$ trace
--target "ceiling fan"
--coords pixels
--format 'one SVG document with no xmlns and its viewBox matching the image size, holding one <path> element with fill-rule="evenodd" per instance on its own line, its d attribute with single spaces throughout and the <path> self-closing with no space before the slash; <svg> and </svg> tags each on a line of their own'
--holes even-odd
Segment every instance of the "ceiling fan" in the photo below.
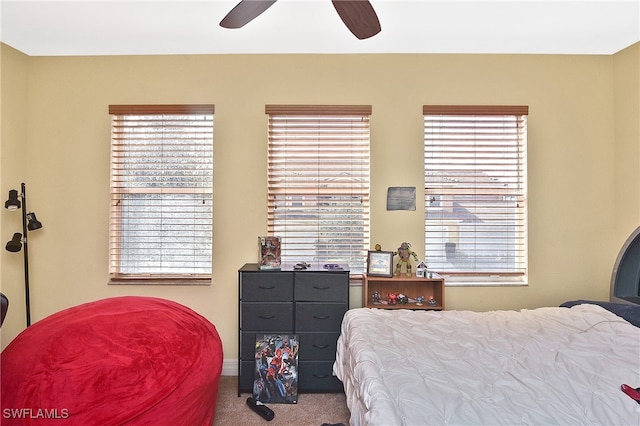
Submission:
<svg viewBox="0 0 640 426">
<path fill-rule="evenodd" d="M 380 23 L 374 9 L 368 0 L 331 0 L 339 16 L 350 31 L 360 40 L 374 36 L 381 31 Z M 225 28 L 240 28 L 248 23 L 261 14 L 278 0 L 241 0 L 223 19 L 219 25 Z"/>
</svg>

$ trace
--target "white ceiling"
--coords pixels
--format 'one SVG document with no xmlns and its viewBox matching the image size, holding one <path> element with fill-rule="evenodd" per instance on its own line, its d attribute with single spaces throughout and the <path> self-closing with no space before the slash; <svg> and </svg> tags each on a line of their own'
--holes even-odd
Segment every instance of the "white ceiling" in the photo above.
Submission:
<svg viewBox="0 0 640 426">
<path fill-rule="evenodd" d="M 218 23 L 240 0 L 152 0 L 71 0 L 0 0 L 0 31 L 1 41 L 31 56 L 256 53 L 523 53 L 546 54 L 612 54 L 640 40 L 640 0 L 497 0 L 370 0 L 381 22 L 382 31 L 371 39 L 357 40 L 345 27 L 329 0 L 280 0 L 256 19 L 240 29 L 223 29 Z"/>
</svg>

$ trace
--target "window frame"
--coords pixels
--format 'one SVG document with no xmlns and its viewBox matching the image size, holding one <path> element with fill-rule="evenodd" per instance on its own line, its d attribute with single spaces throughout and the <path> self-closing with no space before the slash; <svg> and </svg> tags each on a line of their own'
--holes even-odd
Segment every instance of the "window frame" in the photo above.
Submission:
<svg viewBox="0 0 640 426">
<path fill-rule="evenodd" d="M 212 104 L 192 104 L 182 105 L 109 105 L 109 114 L 111 118 L 110 191 L 109 254 L 109 284 L 177 285 L 207 285 L 211 284 L 213 269 L 212 249 L 213 243 L 213 121 L 216 107 Z M 174 195 L 179 194 L 200 194 L 207 199 L 211 200 L 210 207 L 205 210 L 211 218 L 211 235 L 208 239 L 210 263 L 208 265 L 209 273 L 195 273 L 140 272 L 136 273 L 122 272 L 120 265 L 122 243 L 118 242 L 122 237 L 121 218 L 124 200 L 132 195 L 139 194 L 157 195 L 162 193 Z M 115 173 L 120 173 L 125 162 L 120 159 L 116 159 L 115 151 L 122 149 L 123 143 L 116 144 L 115 140 L 120 138 L 115 136 L 120 124 L 115 124 L 121 117 L 130 116 L 150 117 L 163 116 L 190 116 L 199 115 L 211 125 L 211 147 L 207 149 L 211 154 L 209 165 L 211 171 L 208 181 L 203 186 L 154 188 L 150 187 L 135 188 L 116 183 Z M 188 219 L 196 222 L 196 212 L 187 216 Z M 157 133 L 165 135 L 163 131 Z"/>
<path fill-rule="evenodd" d="M 362 197 L 360 203 L 363 213 L 360 217 L 362 228 L 362 247 L 355 250 L 360 252 L 359 256 L 352 253 L 348 258 L 361 258 L 358 265 L 349 265 L 352 279 L 359 279 L 366 268 L 366 257 L 370 243 L 370 123 L 370 118 L 372 109 L 370 105 L 265 105 L 265 112 L 268 116 L 269 126 L 268 151 L 268 208 L 267 227 L 269 236 L 277 236 L 281 238 L 283 264 L 290 266 L 298 262 L 305 261 L 322 266 L 323 263 L 346 263 L 344 262 L 318 261 L 300 256 L 287 255 L 287 248 L 288 238 L 296 238 L 281 234 L 277 229 L 277 223 L 276 212 L 278 208 L 276 197 L 282 197 L 293 196 L 292 191 L 302 197 L 301 205 L 305 205 L 304 195 L 312 197 L 339 197 L 338 193 L 356 197 Z M 287 117 L 307 121 L 320 117 L 324 120 L 332 120 L 336 117 L 357 117 L 366 130 L 366 135 L 362 134 L 358 139 L 359 143 L 353 150 L 358 152 L 352 156 L 363 162 L 360 166 L 361 170 L 355 174 L 361 173 L 362 182 L 359 192 L 354 189 L 331 190 L 329 189 L 319 190 L 320 186 L 316 183 L 316 188 L 305 186 L 311 179 L 300 184 L 302 188 L 293 188 L 293 183 L 288 187 L 277 169 L 277 161 L 274 156 L 274 139 L 279 138 L 285 138 L 276 130 L 274 118 L 281 122 Z M 290 165 L 299 160 L 292 154 Z M 307 132 L 308 128 L 301 130 L 298 126 L 295 131 Z M 307 135 L 301 135 L 299 139 L 304 140 Z M 317 247 L 315 253 L 320 253 L 321 249 Z M 332 138 L 330 136 L 319 136 L 320 140 L 324 137 Z M 317 178 L 323 173 L 319 169 Z M 292 141 L 299 136 L 291 136 Z M 358 228 L 357 220 L 354 229 Z M 318 142 L 316 146 L 320 146 L 322 142 Z M 319 246 L 321 238 L 317 238 Z M 349 190 L 356 191 L 349 194 Z M 304 208 L 305 212 L 311 209 Z"/>
<path fill-rule="evenodd" d="M 528 205 L 527 182 L 527 132 L 528 106 L 490 105 L 423 105 L 424 127 L 425 256 L 428 264 L 430 255 L 435 265 L 434 269 L 446 277 L 447 285 L 487 286 L 494 285 L 528 285 Z M 488 200 L 502 196 L 501 206 L 488 206 L 495 201 L 485 201 L 484 209 L 489 209 L 496 218 L 515 217 L 513 239 L 514 267 L 510 269 L 482 270 L 478 268 L 466 271 L 459 267 L 451 270 L 440 269 L 448 255 L 446 247 L 435 250 L 440 253 L 435 257 L 429 246 L 430 241 L 437 232 L 431 230 L 429 222 L 430 211 L 443 210 L 443 205 L 429 207 L 433 203 L 437 203 L 439 194 L 447 192 L 454 194 L 457 190 L 459 195 L 450 195 L 450 208 L 466 209 L 460 201 L 466 195 L 467 199 L 472 199 L 474 207 L 483 206 L 482 195 Z M 438 136 L 431 136 L 428 124 L 428 116 L 454 120 L 458 116 L 476 122 L 475 126 L 487 125 L 491 127 L 490 133 L 496 131 L 492 124 L 483 124 L 490 120 L 502 121 L 511 125 L 510 121 L 516 122 L 516 128 L 505 126 L 503 134 L 477 135 L 478 140 L 487 139 L 496 153 L 487 157 L 485 141 L 479 142 L 469 133 L 474 124 L 467 124 L 469 129 L 460 128 L 461 133 L 455 136 L 443 135 L 439 136 L 442 140 L 466 141 L 465 136 L 474 142 L 461 142 L 467 150 L 472 143 L 474 147 L 472 153 L 450 154 L 450 165 L 443 165 L 441 170 L 450 170 L 459 166 L 459 175 L 452 174 L 447 177 L 443 171 L 442 179 L 459 179 L 446 190 L 445 185 L 430 187 L 434 182 L 433 176 L 429 181 L 429 168 L 438 162 L 436 154 L 431 152 L 428 141 L 437 140 Z M 482 178 L 475 177 L 468 180 L 476 183 L 459 190 L 456 185 L 466 186 L 462 183 L 464 166 L 459 165 L 463 160 L 477 157 L 479 166 L 466 166 L 471 170 L 481 171 Z M 498 154 L 494 147 L 504 147 L 515 141 L 518 146 L 510 148 L 518 154 Z M 482 256 L 476 256 L 483 249 L 475 248 L 469 258 L 477 266 Z M 481 231 L 473 230 L 472 235 L 477 247 L 483 247 L 480 240 Z M 455 142 L 444 142 L 438 146 L 444 151 L 452 147 Z M 487 215 L 487 210 L 475 209 L 477 215 Z M 504 187 L 499 189 L 496 184 L 487 182 L 487 177 Z M 501 237 L 494 241 L 509 241 L 512 237 Z M 492 219 L 484 220 L 480 217 L 479 222 L 492 223 Z M 498 245 L 492 240 L 489 244 L 489 249 Z M 439 219 L 443 228 L 446 220 Z M 449 127 L 446 131 L 451 133 L 454 127 Z M 504 209 L 503 204 L 514 204 Z M 516 165 L 503 165 L 509 161 Z M 489 166 L 483 163 L 490 159 Z M 504 167 L 494 172 L 500 165 Z M 458 204 L 453 200 L 458 196 Z"/>
</svg>

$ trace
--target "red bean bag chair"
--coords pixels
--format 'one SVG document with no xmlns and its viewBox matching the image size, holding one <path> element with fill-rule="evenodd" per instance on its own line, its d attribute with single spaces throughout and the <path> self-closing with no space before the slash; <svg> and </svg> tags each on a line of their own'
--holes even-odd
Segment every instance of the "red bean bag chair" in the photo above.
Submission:
<svg viewBox="0 0 640 426">
<path fill-rule="evenodd" d="M 191 309 L 171 301 L 156 298 L 128 296 L 106 299 L 84 304 L 58 312 L 30 326 L 17 336 L 0 355 L 1 381 L 1 425 L 80 425 L 84 426 L 135 425 L 212 425 L 223 357 L 221 340 L 214 325 Z"/>
</svg>

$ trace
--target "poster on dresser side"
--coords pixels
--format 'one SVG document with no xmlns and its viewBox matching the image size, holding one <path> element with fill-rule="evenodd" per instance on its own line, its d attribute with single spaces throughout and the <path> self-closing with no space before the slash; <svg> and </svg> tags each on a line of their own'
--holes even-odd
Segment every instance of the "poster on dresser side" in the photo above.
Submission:
<svg viewBox="0 0 640 426">
<path fill-rule="evenodd" d="M 296 404 L 298 397 L 298 361 L 299 341 L 297 335 L 257 335 L 255 347 L 255 370 L 253 386 L 253 398 L 263 403 L 277 403 Z"/>
</svg>

